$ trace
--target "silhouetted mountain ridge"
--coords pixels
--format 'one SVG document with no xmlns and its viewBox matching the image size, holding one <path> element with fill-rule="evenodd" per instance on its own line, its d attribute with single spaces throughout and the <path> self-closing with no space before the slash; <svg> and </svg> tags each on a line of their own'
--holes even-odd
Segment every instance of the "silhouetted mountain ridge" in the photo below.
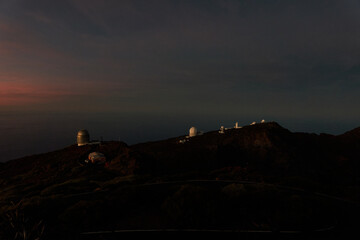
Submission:
<svg viewBox="0 0 360 240">
<path fill-rule="evenodd" d="M 358 148 L 360 141 L 360 127 L 337 136 L 327 134 L 293 133 L 274 122 L 269 122 L 244 127 L 237 129 L 228 129 L 222 134 L 217 131 L 211 131 L 195 137 L 189 138 L 185 136 L 158 141 L 143 143 L 130 146 L 121 142 L 105 142 L 99 146 L 91 145 L 80 147 L 73 145 L 58 151 L 32 156 L 10 161 L 0 165 L 1 178 L 4 179 L 27 173 L 37 174 L 37 179 L 45 179 L 58 177 L 70 177 L 91 151 L 98 151 L 104 153 L 109 161 L 107 169 L 124 175 L 133 174 L 139 172 L 159 175 L 168 174 L 180 174 L 185 172 L 195 171 L 199 172 L 234 166 L 250 167 L 270 173 L 287 174 L 304 174 L 308 177 L 316 172 L 321 175 L 322 169 L 327 169 L 326 175 L 344 165 L 357 166 L 357 159 L 360 155 Z M 87 169 L 81 168 L 77 174 L 86 174 Z M 187 140 L 181 144 L 180 140 Z"/>
<path fill-rule="evenodd" d="M 178 228 L 254 229 L 267 230 L 280 227 L 284 229 L 319 228 L 338 222 L 348 223 L 348 214 L 344 218 L 343 214 L 358 211 L 342 209 L 335 213 L 329 213 L 327 209 L 338 209 L 338 204 L 275 187 L 279 185 L 293 189 L 304 189 L 305 193 L 320 192 L 353 201 L 359 201 L 359 191 L 360 127 L 339 135 L 292 132 L 275 122 L 269 122 L 225 130 L 223 134 L 218 131 L 212 131 L 193 137 L 181 136 L 164 140 L 131 145 L 121 142 L 103 142 L 99 145 L 70 146 L 60 150 L 9 161 L 0 165 L 0 200 L 3 204 L 1 211 L 7 214 L 15 209 L 10 203 L 21 201 L 23 211 L 32 216 L 39 216 L 47 222 L 49 234 L 53 240 L 59 232 L 75 235 L 82 231 L 111 229 Z M 85 164 L 84 160 L 94 151 L 102 152 L 108 158 L 105 166 Z M 6 221 L 0 223 L 6 230 Z M 252 187 L 248 182 L 256 184 Z M 242 209 L 245 204 L 247 210 Z"/>
</svg>

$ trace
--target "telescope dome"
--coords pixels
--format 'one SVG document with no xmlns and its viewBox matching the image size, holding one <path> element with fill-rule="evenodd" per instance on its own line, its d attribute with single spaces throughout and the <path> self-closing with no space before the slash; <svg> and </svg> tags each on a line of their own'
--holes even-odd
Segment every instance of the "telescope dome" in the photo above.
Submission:
<svg viewBox="0 0 360 240">
<path fill-rule="evenodd" d="M 189 137 L 193 137 L 197 135 L 197 129 L 195 127 L 191 127 L 189 131 Z"/>
<path fill-rule="evenodd" d="M 91 141 L 90 140 L 89 132 L 85 129 L 78 131 L 77 138 L 77 142 L 78 146 L 82 146 L 87 144 Z"/>
</svg>

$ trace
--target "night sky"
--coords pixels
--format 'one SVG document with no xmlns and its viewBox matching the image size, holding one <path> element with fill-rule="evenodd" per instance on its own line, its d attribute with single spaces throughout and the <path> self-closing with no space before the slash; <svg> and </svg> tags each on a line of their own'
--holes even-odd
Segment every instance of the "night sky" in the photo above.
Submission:
<svg viewBox="0 0 360 240">
<path fill-rule="evenodd" d="M 238 121 L 242 125 L 248 124 L 250 120 L 259 121 L 263 118 L 277 121 L 293 130 L 325 130 L 336 133 L 360 126 L 360 0 L 325 1 L 301 0 L 296 1 L 196 0 L 124 0 L 118 1 L 68 0 L 0 0 L 0 118 L 1 124 L 8 124 L 5 119 L 24 118 L 22 114 L 31 112 L 37 116 L 33 123 L 43 115 L 55 114 L 52 118 L 60 123 L 65 118 L 63 125 L 70 126 L 72 115 L 80 128 L 82 122 L 78 116 L 96 117 L 106 126 L 111 119 L 128 119 L 127 138 L 145 118 L 150 127 L 156 128 L 158 122 L 175 121 L 182 129 L 168 132 L 169 137 L 197 123 L 213 123 L 205 127 L 218 127 L 217 121 Z M 139 141 L 156 136 L 149 133 L 135 139 Z M 48 130 L 45 124 L 39 124 L 44 127 L 38 131 Z M 49 118 L 40 122 L 50 123 Z"/>
</svg>

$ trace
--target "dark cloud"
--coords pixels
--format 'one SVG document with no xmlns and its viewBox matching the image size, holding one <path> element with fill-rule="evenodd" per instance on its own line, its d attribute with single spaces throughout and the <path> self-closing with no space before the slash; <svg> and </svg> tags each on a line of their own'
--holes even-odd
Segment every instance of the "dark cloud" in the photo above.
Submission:
<svg viewBox="0 0 360 240">
<path fill-rule="evenodd" d="M 45 83 L 49 86 L 55 81 L 65 85 L 79 86 L 88 84 L 101 86 L 96 98 L 110 109 L 117 109 L 121 106 L 131 106 L 139 111 L 147 111 L 152 108 L 160 112 L 170 111 L 174 105 L 180 105 L 183 112 L 205 109 L 209 112 L 231 112 L 237 105 L 245 114 L 259 111 L 283 115 L 316 115 L 322 104 L 331 104 L 331 111 L 359 117 L 351 108 L 355 108 L 358 98 L 353 89 L 359 84 L 360 44 L 360 5 L 358 1 L 307 1 L 185 0 L 180 1 L 152 0 L 97 1 L 93 0 L 35 1 L 19 1 L 0 2 L 0 72 L 9 77 L 15 74 L 36 84 Z M 78 106 L 87 104 L 82 98 L 76 98 Z M 342 108 L 340 104 L 347 104 L 348 108 Z M 122 90 L 126 86 L 127 94 Z"/>
</svg>

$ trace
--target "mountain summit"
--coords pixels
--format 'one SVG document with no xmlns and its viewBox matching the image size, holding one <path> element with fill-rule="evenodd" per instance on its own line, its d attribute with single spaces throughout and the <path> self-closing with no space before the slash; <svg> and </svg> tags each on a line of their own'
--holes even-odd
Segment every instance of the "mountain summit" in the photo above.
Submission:
<svg viewBox="0 0 360 240">
<path fill-rule="evenodd" d="M 220 131 L 212 131 L 192 137 L 182 136 L 159 141 L 143 143 L 130 146 L 122 142 L 103 142 L 99 145 L 72 146 L 56 151 L 9 161 L 0 165 L 0 199 L 3 204 L 1 210 L 4 216 L 10 216 L 15 211 L 21 211 L 30 219 L 27 224 L 32 226 L 41 221 L 46 223 L 46 233 L 52 239 L 56 239 L 57 233 L 62 232 L 60 238 L 78 239 L 81 233 L 97 230 L 107 231 L 137 229 L 197 229 L 243 231 L 292 231 L 296 232 L 311 231 L 324 228 L 336 228 L 339 233 L 350 226 L 349 220 L 359 209 L 354 205 L 342 206 L 342 201 L 354 202 L 359 201 L 359 177 L 360 141 L 359 128 L 337 136 L 326 134 L 294 133 L 284 128 L 274 121 Z M 106 156 L 105 165 L 87 164 L 83 161 L 93 152 L 99 152 Z M 9 234 L 12 225 L 5 219 L 0 222 L 3 235 Z"/>
</svg>

